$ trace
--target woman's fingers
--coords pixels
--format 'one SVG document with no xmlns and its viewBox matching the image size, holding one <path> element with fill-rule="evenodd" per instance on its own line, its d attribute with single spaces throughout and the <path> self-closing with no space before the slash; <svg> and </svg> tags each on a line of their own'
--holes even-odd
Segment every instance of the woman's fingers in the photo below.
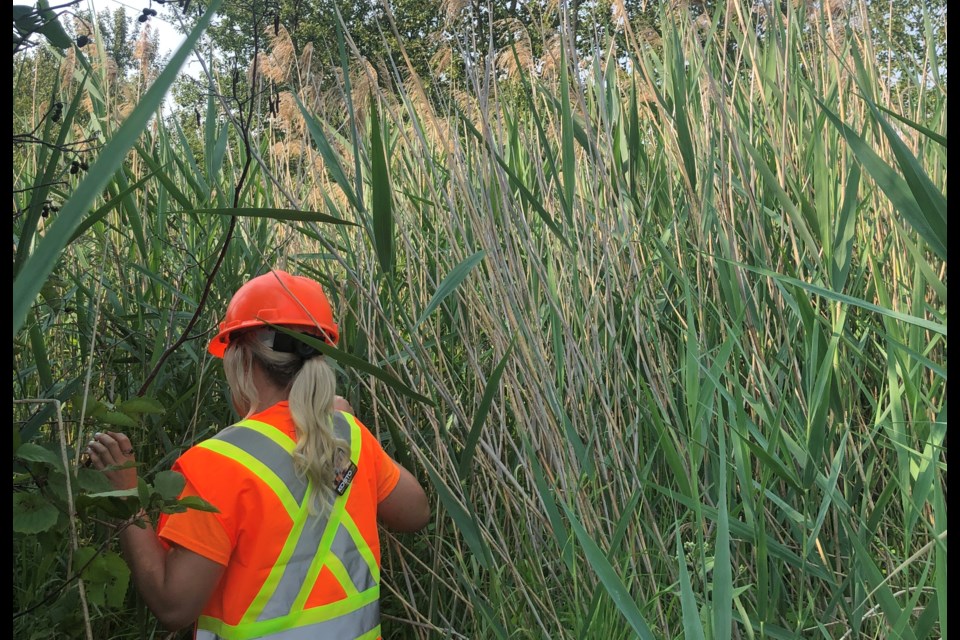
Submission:
<svg viewBox="0 0 960 640">
<path fill-rule="evenodd" d="M 88 445 L 88 448 L 92 454 L 96 454 L 100 460 L 110 464 L 108 459 L 112 458 L 115 463 L 123 462 L 133 454 L 133 449 L 128 437 L 123 433 L 110 432 L 102 433 L 97 431 Z"/>
<path fill-rule="evenodd" d="M 107 432 L 107 435 L 111 437 L 116 443 L 120 449 L 120 452 L 125 456 L 132 456 L 135 452 L 129 439 L 125 434 L 117 432 Z"/>
<path fill-rule="evenodd" d="M 123 489 L 137 486 L 137 473 L 134 467 L 123 469 L 107 471 L 108 467 L 122 465 L 133 460 L 134 451 L 129 439 L 125 434 L 116 432 L 96 432 L 87 446 L 87 452 L 93 467 L 104 472 L 115 488 Z"/>
</svg>

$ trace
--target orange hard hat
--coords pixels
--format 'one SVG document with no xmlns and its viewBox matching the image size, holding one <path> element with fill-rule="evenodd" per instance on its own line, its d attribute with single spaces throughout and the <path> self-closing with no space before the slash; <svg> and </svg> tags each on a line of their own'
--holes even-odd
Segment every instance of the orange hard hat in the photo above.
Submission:
<svg viewBox="0 0 960 640">
<path fill-rule="evenodd" d="M 317 328 L 322 331 L 327 342 L 336 345 L 339 336 L 338 328 L 333 319 L 331 307 L 320 284 L 310 278 L 292 275 L 280 270 L 273 270 L 249 281 L 238 290 L 229 302 L 224 319 L 220 324 L 218 333 L 209 344 L 208 351 L 216 357 L 223 357 L 232 333 L 239 330 L 264 326 L 268 323 L 302 330 L 313 334 Z"/>
</svg>

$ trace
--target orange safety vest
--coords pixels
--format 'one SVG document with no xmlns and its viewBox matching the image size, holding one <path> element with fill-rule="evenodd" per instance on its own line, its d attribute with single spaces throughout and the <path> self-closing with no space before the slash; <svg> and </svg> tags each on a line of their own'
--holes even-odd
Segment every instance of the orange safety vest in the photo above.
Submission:
<svg viewBox="0 0 960 640">
<path fill-rule="evenodd" d="M 245 544 L 244 562 L 229 562 L 215 593 L 197 621 L 196 640 L 245 640 L 259 638 L 274 640 L 313 640 L 329 638 L 340 640 L 377 640 L 380 636 L 379 591 L 380 574 L 378 533 L 376 529 L 376 495 L 370 496 L 368 482 L 351 482 L 335 500 L 324 518 L 309 515 L 308 504 L 313 494 L 313 483 L 297 475 L 292 457 L 295 441 L 275 426 L 247 418 L 192 448 L 191 476 L 201 481 L 231 482 L 242 495 L 243 513 L 231 516 L 245 521 L 244 528 L 234 545 Z M 350 413 L 334 413 L 333 427 L 338 437 L 350 443 L 350 459 L 358 473 L 374 467 L 361 448 L 361 427 Z"/>
</svg>

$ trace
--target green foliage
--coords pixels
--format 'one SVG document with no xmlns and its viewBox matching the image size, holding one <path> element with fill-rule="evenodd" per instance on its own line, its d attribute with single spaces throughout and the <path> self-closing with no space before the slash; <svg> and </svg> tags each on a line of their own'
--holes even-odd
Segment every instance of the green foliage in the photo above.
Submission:
<svg viewBox="0 0 960 640">
<path fill-rule="evenodd" d="M 18 332 L 24 321 L 29 307 L 33 302 L 43 283 L 54 269 L 57 258 L 67 244 L 73 232 L 82 223 L 82 212 L 89 208 L 95 197 L 106 187 L 112 176 L 122 164 L 127 151 L 132 147 L 143 128 L 161 103 L 163 98 L 185 60 L 217 9 L 220 0 L 215 0 L 208 8 L 205 17 L 188 37 L 129 117 L 105 146 L 99 159 L 65 204 L 63 214 L 38 244 L 23 263 L 22 270 L 30 274 L 29 280 L 24 277 L 14 278 L 14 336 Z"/>
<path fill-rule="evenodd" d="M 14 494 L 13 506 L 14 510 L 13 529 L 15 533 L 33 534 L 48 530 L 56 524 L 59 515 L 56 507 L 37 494 L 26 493 Z"/>
<path fill-rule="evenodd" d="M 68 48 L 72 45 L 72 41 L 64 29 L 59 19 L 59 15 L 54 12 L 47 0 L 39 0 L 35 6 L 25 5 L 13 5 L 14 55 L 23 48 L 33 45 L 29 39 L 33 34 L 41 34 L 51 46 L 61 50 Z"/>
<path fill-rule="evenodd" d="M 95 605 L 116 610 L 121 608 L 124 604 L 130 577 L 130 571 L 122 557 L 118 554 L 113 552 L 100 552 L 96 549 L 91 547 L 81 547 L 74 553 L 74 570 L 84 582 L 86 594 L 90 602 Z"/>
<path fill-rule="evenodd" d="M 39 564 L 23 571 L 14 600 L 14 627 L 18 634 L 28 629 L 37 637 L 60 633 L 65 637 L 83 638 L 84 619 L 79 619 L 80 603 L 85 611 L 90 604 L 107 616 L 127 609 L 130 596 L 130 570 L 116 549 L 116 527 L 104 528 L 102 523 L 111 522 L 125 526 L 144 526 L 141 514 L 145 512 L 152 519 L 159 513 L 183 512 L 188 508 L 216 511 L 213 506 L 197 497 L 178 498 L 185 482 L 181 474 L 171 471 L 157 473 L 152 485 L 140 478 L 140 489 L 118 491 L 112 489 L 101 471 L 81 467 L 65 469 L 61 458 L 50 445 L 27 442 L 15 451 L 13 515 L 14 549 L 18 558 L 37 557 Z M 51 573 L 49 563 L 67 553 L 72 557 L 72 565 L 59 574 Z M 82 581 L 83 594 L 79 602 L 75 590 Z M 26 589 L 32 579 L 40 580 L 33 590 Z"/>
</svg>

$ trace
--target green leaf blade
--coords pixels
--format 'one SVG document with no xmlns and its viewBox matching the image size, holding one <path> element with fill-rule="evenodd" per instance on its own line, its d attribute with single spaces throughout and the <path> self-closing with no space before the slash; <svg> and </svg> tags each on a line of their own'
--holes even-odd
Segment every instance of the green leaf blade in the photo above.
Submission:
<svg viewBox="0 0 960 640">
<path fill-rule="evenodd" d="M 188 56 L 218 10 L 222 0 L 211 0 L 204 14 L 127 118 L 99 153 L 97 159 L 62 208 L 56 222 L 50 226 L 32 254 L 26 260 L 13 285 L 13 336 L 17 335 L 41 287 L 53 270 L 62 251 L 78 226 L 83 222 L 85 213 L 106 187 L 110 179 L 122 165 L 128 150 L 132 148 L 161 104 Z"/>
</svg>

